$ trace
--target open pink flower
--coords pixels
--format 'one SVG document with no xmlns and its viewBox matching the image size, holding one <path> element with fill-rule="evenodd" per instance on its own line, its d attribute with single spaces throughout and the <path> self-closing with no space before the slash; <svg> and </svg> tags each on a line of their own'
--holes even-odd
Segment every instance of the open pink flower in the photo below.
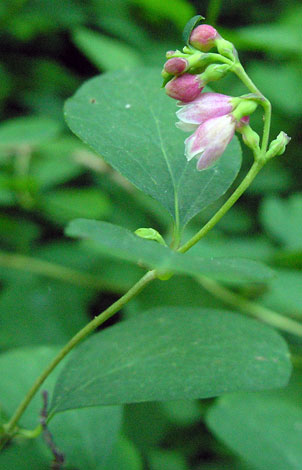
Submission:
<svg viewBox="0 0 302 470">
<path fill-rule="evenodd" d="M 236 124 L 236 120 L 230 113 L 225 115 L 206 120 L 203 124 L 201 124 L 193 134 L 185 140 L 185 156 L 189 162 L 192 158 L 198 158 L 197 167 L 198 170 L 203 170 L 209 168 L 221 156 L 234 135 Z"/>
<path fill-rule="evenodd" d="M 228 114 L 233 110 L 236 100 L 236 98 L 221 94 L 209 92 L 210 93 L 203 93 L 193 101 L 187 104 L 183 103 L 179 104 L 183 107 L 175 113 L 180 121 L 176 123 L 176 127 L 180 128 L 181 130 L 190 132 L 196 130 L 196 128 L 206 121 L 210 119 Z"/>
</svg>

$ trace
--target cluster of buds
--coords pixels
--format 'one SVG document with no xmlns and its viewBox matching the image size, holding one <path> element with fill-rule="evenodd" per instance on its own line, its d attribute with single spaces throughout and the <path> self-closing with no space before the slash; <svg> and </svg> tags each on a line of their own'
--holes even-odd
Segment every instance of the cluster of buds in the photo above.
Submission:
<svg viewBox="0 0 302 470">
<path fill-rule="evenodd" d="M 243 142 L 254 151 L 255 156 L 260 151 L 258 134 L 249 126 L 249 116 L 256 110 L 260 98 L 252 94 L 239 97 L 233 97 L 217 93 L 203 92 L 204 86 L 211 82 L 218 80 L 226 75 L 238 60 L 238 56 L 233 44 L 222 38 L 215 28 L 209 25 L 203 24 L 193 29 L 189 38 L 188 45 L 184 47 L 183 51 L 167 51 L 167 59 L 162 72 L 166 93 L 172 98 L 178 100 L 178 104 L 181 108 L 176 114 L 178 118 L 177 127 L 186 132 L 193 132 L 193 134 L 185 140 L 185 155 L 188 161 L 197 157 L 197 170 L 204 170 L 213 165 L 222 154 L 233 137 L 236 130 L 242 135 Z M 208 53 L 214 47 L 218 49 L 216 53 Z"/>
</svg>

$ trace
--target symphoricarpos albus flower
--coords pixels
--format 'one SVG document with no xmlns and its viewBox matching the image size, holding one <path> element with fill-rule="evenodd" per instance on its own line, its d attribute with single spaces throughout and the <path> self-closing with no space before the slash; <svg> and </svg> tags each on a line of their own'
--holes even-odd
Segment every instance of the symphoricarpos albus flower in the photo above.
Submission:
<svg viewBox="0 0 302 470">
<path fill-rule="evenodd" d="M 196 27 L 191 33 L 189 41 L 192 46 L 197 49 L 203 52 L 208 52 L 211 48 L 215 46 L 215 40 L 221 37 L 215 28 L 207 24 L 203 24 Z"/>
<path fill-rule="evenodd" d="M 198 159 L 197 166 L 197 170 L 203 170 L 211 166 L 222 154 L 234 135 L 236 124 L 236 120 L 230 113 L 222 116 L 217 117 L 207 120 L 197 128 L 197 129 L 190 137 L 185 140 L 185 156 L 189 162 L 194 157 Z"/>
<path fill-rule="evenodd" d="M 187 73 L 182 75 L 174 78 L 167 83 L 165 87 L 166 93 L 171 97 L 180 101 L 184 102 L 188 102 L 192 101 L 199 96 L 201 92 L 205 85 L 202 79 L 198 75 L 194 75 Z"/>
<path fill-rule="evenodd" d="M 207 93 L 203 93 L 194 100 L 188 104 L 180 103 L 181 109 L 175 113 L 180 121 L 176 123 L 176 127 L 177 127 L 184 131 L 193 131 L 207 120 L 227 114 L 233 111 L 234 107 L 239 103 L 240 99 L 218 93 L 208 92 Z"/>
<path fill-rule="evenodd" d="M 189 67 L 189 64 L 187 60 L 183 58 L 177 57 L 167 60 L 164 66 L 164 70 L 168 73 L 173 75 L 177 75 L 182 73 L 186 71 Z"/>
<path fill-rule="evenodd" d="M 192 75 L 188 73 L 184 73 L 184 74 L 174 78 L 168 82 L 165 88 L 167 95 L 176 100 L 182 101 L 185 103 L 192 101 L 199 96 L 205 85 L 201 78 L 197 75 Z"/>
</svg>

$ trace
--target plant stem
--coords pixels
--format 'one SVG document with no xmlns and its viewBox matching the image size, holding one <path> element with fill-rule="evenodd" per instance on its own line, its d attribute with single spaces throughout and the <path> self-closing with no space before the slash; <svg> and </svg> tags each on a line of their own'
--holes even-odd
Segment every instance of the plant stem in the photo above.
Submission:
<svg viewBox="0 0 302 470">
<path fill-rule="evenodd" d="M 222 0 L 210 0 L 207 11 L 206 18 L 207 23 L 213 25 L 214 27 L 217 22 L 217 20 L 220 12 Z"/>
<path fill-rule="evenodd" d="M 220 285 L 220 284 L 213 280 L 202 276 L 199 280 L 200 284 L 209 292 L 226 303 L 238 308 L 243 312 L 259 319 L 266 323 L 287 333 L 293 334 L 302 338 L 302 324 L 295 321 L 256 303 L 245 299 L 245 298 Z"/>
<path fill-rule="evenodd" d="M 50 278 L 57 279 L 76 285 L 96 289 L 104 289 L 111 290 L 112 288 L 116 289 L 116 286 L 113 286 L 104 280 L 90 274 L 77 271 L 71 268 L 35 258 L 34 257 L 0 251 L 0 265 L 10 268 L 24 271 L 45 276 Z"/>
<path fill-rule="evenodd" d="M 155 270 L 147 272 L 130 290 L 103 312 L 90 322 L 82 329 L 61 349 L 57 355 L 37 379 L 11 418 L 10 421 L 3 426 L 5 433 L 0 444 L 0 450 L 11 437 L 18 422 L 31 401 L 45 380 L 54 369 L 72 349 L 76 346 L 99 326 L 116 313 L 127 303 L 144 289 L 150 282 L 156 278 L 156 274 Z"/>
<path fill-rule="evenodd" d="M 190 249 L 193 246 L 211 230 L 229 210 L 241 196 L 249 186 L 265 163 L 263 160 L 256 160 L 253 164 L 248 172 L 245 177 L 240 184 L 223 205 L 209 221 L 203 226 L 201 230 L 196 233 L 193 237 L 178 249 L 179 252 L 184 253 Z"/>
<path fill-rule="evenodd" d="M 264 158 L 267 148 L 269 137 L 270 126 L 271 120 L 271 105 L 268 99 L 264 97 L 264 96 L 247 74 L 239 61 L 233 65 L 231 69 L 252 93 L 254 93 L 260 97 L 261 99 L 260 103 L 264 109 L 264 124 L 262 141 L 261 150 L 261 156 Z"/>
</svg>

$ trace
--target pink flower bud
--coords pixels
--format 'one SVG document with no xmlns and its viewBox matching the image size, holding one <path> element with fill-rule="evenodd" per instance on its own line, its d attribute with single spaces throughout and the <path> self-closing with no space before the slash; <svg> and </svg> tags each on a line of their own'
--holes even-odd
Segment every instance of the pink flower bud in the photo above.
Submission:
<svg viewBox="0 0 302 470">
<path fill-rule="evenodd" d="M 221 94 L 209 92 L 210 93 L 203 93 L 193 101 L 183 106 L 176 114 L 179 120 L 176 124 L 176 126 L 184 131 L 193 131 L 207 120 L 227 114 L 231 112 L 236 102 L 236 98 Z"/>
<path fill-rule="evenodd" d="M 174 78 L 167 83 L 165 87 L 166 93 L 171 97 L 178 100 L 186 103 L 194 100 L 201 92 L 204 86 L 202 81 L 198 75 L 193 75 L 186 73 L 182 75 Z"/>
<path fill-rule="evenodd" d="M 222 154 L 234 135 L 236 124 L 236 120 L 229 114 L 213 118 L 206 121 L 201 125 L 198 128 L 190 137 L 185 140 L 185 156 L 189 162 L 193 157 L 198 158 L 197 169 L 202 170 L 209 168 Z"/>
<path fill-rule="evenodd" d="M 201 51 L 206 52 L 210 50 L 215 44 L 215 40 L 220 37 L 220 36 L 216 29 L 209 25 L 203 24 L 198 26 L 192 31 L 189 42 L 192 46 Z"/>
<path fill-rule="evenodd" d="M 177 75 L 182 73 L 186 71 L 188 69 L 189 65 L 187 60 L 183 58 L 170 58 L 164 65 L 164 70 L 168 73 L 173 75 Z"/>
</svg>

